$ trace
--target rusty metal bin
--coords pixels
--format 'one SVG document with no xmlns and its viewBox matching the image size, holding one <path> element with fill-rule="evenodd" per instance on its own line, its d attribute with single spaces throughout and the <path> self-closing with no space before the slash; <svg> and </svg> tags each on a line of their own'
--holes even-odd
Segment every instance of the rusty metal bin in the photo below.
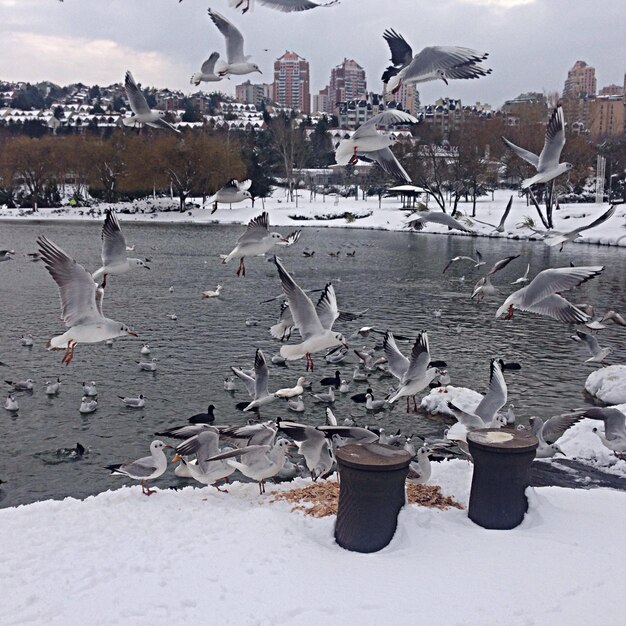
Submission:
<svg viewBox="0 0 626 626">
<path fill-rule="evenodd" d="M 529 484 L 529 473 L 532 462 L 535 457 L 538 441 L 536 437 L 527 432 L 507 429 L 481 429 L 468 433 L 467 440 L 469 450 L 473 458 L 474 464 L 468 512 L 468 517 L 477 524 L 488 529 L 512 529 L 522 522 L 528 507 L 525 491 Z"/>
<path fill-rule="evenodd" d="M 340 491 L 337 518 L 335 528 L 335 539 L 340 546 L 349 550 L 366 553 L 378 551 L 388 545 L 396 531 L 398 514 L 405 502 L 405 482 L 411 457 L 405 450 L 382 444 L 372 443 L 370 444 L 351 444 L 339 448 L 336 453 L 340 482 Z"/>
</svg>

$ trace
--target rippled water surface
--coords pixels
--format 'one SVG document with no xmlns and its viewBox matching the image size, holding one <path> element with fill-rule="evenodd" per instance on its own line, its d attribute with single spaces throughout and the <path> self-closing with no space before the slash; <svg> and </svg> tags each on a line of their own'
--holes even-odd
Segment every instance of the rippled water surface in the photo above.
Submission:
<svg viewBox="0 0 626 626">
<path fill-rule="evenodd" d="M 106 315 L 134 327 L 140 337 L 116 340 L 113 346 L 79 346 L 69 368 L 60 364 L 62 353 L 45 351 L 45 341 L 63 332 L 56 286 L 41 263 L 30 262 L 25 255 L 35 249 L 36 235 L 45 234 L 93 272 L 99 265 L 100 224 L 95 222 L 74 224 L 0 224 L 0 248 L 14 248 L 17 258 L 0 264 L 0 360 L 10 365 L 0 369 L 2 379 L 35 379 L 35 392 L 18 394 L 20 413 L 13 415 L 0 408 L 0 431 L 3 443 L 0 458 L 0 507 L 49 498 L 82 497 L 124 484 L 124 479 L 110 477 L 102 466 L 144 456 L 155 431 L 186 422 L 187 417 L 215 403 L 218 423 L 245 423 L 249 415 L 237 411 L 235 404 L 249 398 L 242 384 L 233 395 L 222 390 L 230 365 L 251 366 L 256 348 L 261 347 L 269 359 L 280 347 L 266 331 L 278 316 L 278 302 L 259 304 L 262 299 L 281 292 L 274 265 L 260 257 L 247 260 L 247 278 L 236 279 L 236 264 L 222 265 L 218 257 L 233 247 L 242 227 L 218 226 L 123 225 L 127 238 L 141 257 L 150 257 L 152 270 L 109 278 L 104 305 Z M 509 399 L 521 421 L 533 413 L 545 416 L 583 404 L 583 384 L 592 367 L 583 363 L 588 354 L 571 340 L 572 329 L 551 320 L 517 313 L 512 323 L 493 319 L 498 304 L 513 288 L 508 285 L 531 263 L 531 276 L 547 266 L 606 264 L 604 275 L 570 293 L 570 300 L 626 310 L 624 252 L 620 250 L 573 244 L 560 253 L 539 243 L 355 230 L 306 228 L 298 245 L 280 251 L 285 264 L 304 288 L 322 287 L 329 279 L 334 283 L 341 309 L 358 310 L 369 308 L 367 315 L 356 323 L 335 326 L 347 336 L 362 324 L 406 334 L 428 329 L 432 358 L 446 360 L 453 384 L 486 390 L 489 358 L 494 355 L 521 362 L 523 371 L 507 373 Z M 364 423 L 423 434 L 440 434 L 447 424 L 440 418 L 405 413 L 403 401 L 377 419 L 346 398 L 339 398 L 333 409 L 340 419 L 349 415 Z M 495 278 L 501 295 L 478 306 L 469 299 L 473 285 L 481 274 L 465 265 L 441 274 L 447 259 L 458 254 L 472 255 L 477 245 L 489 263 L 513 253 L 522 255 Z M 279 416 L 315 424 L 323 421 L 325 409 L 306 397 L 307 412 L 302 416 L 288 412 L 281 403 L 270 405 L 261 415 L 265 420 Z M 303 359 L 284 367 L 271 367 L 270 388 L 292 386 L 305 366 Z M 79 412 L 82 381 L 97 381 L 99 406 L 95 413 L 83 417 Z M 624 362 L 623 329 L 610 326 L 601 336 L 601 342 L 614 347 L 609 362 Z M 157 373 L 140 372 L 136 361 L 143 341 L 149 343 L 159 361 Z M 117 396 L 136 396 L 142 392 L 148 399 L 143 410 L 125 409 Z M 314 390 L 320 390 L 318 380 L 336 370 L 317 354 Z M 60 396 L 50 399 L 44 394 L 45 382 L 59 376 L 63 382 Z M 60 451 L 79 442 L 89 450 L 81 460 L 72 460 Z M 369 379 L 378 397 L 385 394 L 393 379 Z M 221 298 L 202 300 L 199 293 L 219 284 L 224 286 Z M 343 377 L 351 379 L 355 356 L 338 366 Z M 169 471 L 157 484 L 163 486 L 184 484 Z M 32 349 L 20 346 L 21 334 L 30 332 L 36 341 Z M 351 348 L 374 344 L 374 339 L 351 341 Z M 252 316 L 261 320 L 257 327 L 247 327 L 244 322 Z M 312 259 L 301 256 L 304 246 L 317 252 Z M 351 393 L 365 390 L 365 383 L 351 383 Z M 356 250 L 355 258 L 346 258 L 345 250 Z M 167 318 L 170 312 L 179 315 L 176 322 Z M 401 350 L 410 351 L 408 343 L 400 343 Z M 339 259 L 328 255 L 342 249 Z"/>
</svg>

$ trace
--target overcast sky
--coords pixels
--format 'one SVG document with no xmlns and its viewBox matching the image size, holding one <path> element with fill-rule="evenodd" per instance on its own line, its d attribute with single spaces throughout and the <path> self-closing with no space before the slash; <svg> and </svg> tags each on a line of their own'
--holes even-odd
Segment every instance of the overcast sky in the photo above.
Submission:
<svg viewBox="0 0 626 626">
<path fill-rule="evenodd" d="M 499 107 L 505 100 L 527 91 L 561 91 L 567 71 L 578 58 L 595 67 L 599 88 L 610 83 L 623 84 L 626 67 L 625 0 L 411 0 L 341 0 L 340 5 L 287 15 L 257 4 L 254 11 L 243 15 L 230 8 L 226 0 L 120 0 L 0 0 L 0 79 L 36 82 L 48 79 L 58 84 L 81 83 L 106 85 L 121 81 L 128 68 L 144 86 L 168 87 L 190 92 L 189 78 L 214 49 L 224 56 L 224 40 L 207 15 L 207 5 L 220 12 L 241 30 L 246 41 L 245 50 L 264 73 L 249 75 L 253 82 L 273 82 L 273 61 L 289 49 L 310 61 L 312 95 L 327 84 L 331 68 L 347 57 L 355 60 L 366 69 L 369 90 L 382 91 L 380 77 L 390 55 L 381 34 L 387 28 L 395 28 L 413 47 L 414 53 L 429 45 L 460 45 L 491 53 L 487 64 L 494 74 L 477 80 L 428 83 L 419 86 L 423 104 L 442 96 L 461 98 L 466 105 L 479 100 Z M 216 86 L 228 93 L 234 93 L 234 86 L 249 77 L 234 77 L 230 80 L 209 84 L 208 92 Z"/>
</svg>

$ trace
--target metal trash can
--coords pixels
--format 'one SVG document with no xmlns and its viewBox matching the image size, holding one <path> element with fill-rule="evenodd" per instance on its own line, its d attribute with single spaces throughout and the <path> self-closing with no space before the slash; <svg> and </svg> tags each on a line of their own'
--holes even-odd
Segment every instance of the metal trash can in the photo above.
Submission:
<svg viewBox="0 0 626 626">
<path fill-rule="evenodd" d="M 519 525 L 523 520 L 528 507 L 525 491 L 529 484 L 530 468 L 538 446 L 538 439 L 529 432 L 505 429 L 481 429 L 468 433 L 467 442 L 474 464 L 468 512 L 468 517 L 477 524 L 488 529 L 511 529 Z"/>
<path fill-rule="evenodd" d="M 340 480 L 340 489 L 337 518 L 335 528 L 335 539 L 340 546 L 349 550 L 366 553 L 374 552 L 380 550 L 389 544 L 396 530 L 398 513 L 405 503 L 405 482 L 411 457 L 405 450 L 378 443 L 369 444 L 349 444 L 338 449 L 336 455 Z"/>
</svg>

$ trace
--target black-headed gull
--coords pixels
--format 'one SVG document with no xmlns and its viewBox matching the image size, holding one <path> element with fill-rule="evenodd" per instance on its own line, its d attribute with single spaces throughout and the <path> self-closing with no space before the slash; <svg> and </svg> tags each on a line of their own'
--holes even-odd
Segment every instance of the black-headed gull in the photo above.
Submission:
<svg viewBox="0 0 626 626">
<path fill-rule="evenodd" d="M 275 401 L 278 397 L 268 391 L 269 376 L 269 368 L 263 353 L 259 348 L 255 353 L 254 370 L 254 376 L 250 376 L 242 370 L 231 366 L 233 373 L 243 381 L 249 394 L 253 397 L 253 401 L 248 404 L 244 409 L 244 411 L 256 410 L 260 407 Z"/>
<path fill-rule="evenodd" d="M 293 422 L 285 421 L 281 420 L 279 424 L 279 430 L 294 440 L 300 454 L 304 457 L 308 469 L 314 482 L 319 478 L 326 475 L 332 469 L 334 462 L 334 456 L 332 450 L 331 444 L 325 433 L 315 427 Z"/>
<path fill-rule="evenodd" d="M 28 334 L 29 335 L 22 335 L 20 341 L 22 346 L 27 347 L 32 347 L 34 342 L 33 343 L 33 339 L 32 335 Z"/>
<path fill-rule="evenodd" d="M 497 290 L 491 282 L 490 277 L 507 266 L 510 262 L 518 258 L 521 255 L 512 255 L 499 260 L 492 266 L 487 274 L 478 281 L 474 287 L 471 299 L 475 298 L 480 301 L 489 296 L 496 294 Z"/>
<path fill-rule="evenodd" d="M 107 209 L 102 231 L 102 266 L 92 274 L 93 281 L 98 281 L 102 276 L 102 281 L 101 288 L 105 288 L 108 274 L 117 275 L 126 273 L 135 267 L 142 267 L 146 269 L 150 269 L 143 260 L 136 258 L 127 258 L 126 253 L 126 242 L 116 215 L 112 209 Z"/>
<path fill-rule="evenodd" d="M 49 396 L 54 396 L 59 394 L 61 385 L 61 381 L 58 377 L 55 382 L 47 381 L 46 384 L 45 394 Z"/>
<path fill-rule="evenodd" d="M 291 445 L 289 440 L 280 438 L 272 445 L 253 445 L 222 453 L 210 458 L 206 461 L 211 462 L 224 459 L 233 467 L 249 478 L 258 482 L 260 495 L 265 493 L 265 480 L 276 476 L 282 469 L 285 463 L 288 449 Z M 242 456 L 240 461 L 235 461 L 234 457 Z"/>
<path fill-rule="evenodd" d="M 558 106 L 552 112 L 546 128 L 544 145 L 540 155 L 535 154 L 516 145 L 507 139 L 503 137 L 503 141 L 518 156 L 533 166 L 537 171 L 536 175 L 522 181 L 522 189 L 526 189 L 535 184 L 548 182 L 573 168 L 572 163 L 559 163 L 560 156 L 565 143 L 565 125 L 562 107 Z"/>
<path fill-rule="evenodd" d="M 126 71 L 124 85 L 129 104 L 134 115 L 130 118 L 124 118 L 125 125 L 133 125 L 136 123 L 141 123 L 156 128 L 168 128 L 180 134 L 180 131 L 164 119 L 165 111 L 157 110 L 151 110 L 144 95 L 138 87 L 130 71 Z"/>
<path fill-rule="evenodd" d="M 238 75 L 248 74 L 254 72 L 262 73 L 257 64 L 251 63 L 249 61 L 250 56 L 244 54 L 244 40 L 240 31 L 229 21 L 220 14 L 210 8 L 209 7 L 208 12 L 210 18 L 224 37 L 226 46 L 226 62 L 221 64 L 217 72 L 218 76 L 223 77 L 229 74 Z"/>
<path fill-rule="evenodd" d="M 552 231 L 548 231 L 544 236 L 543 242 L 550 247 L 554 247 L 560 244 L 560 251 L 562 251 L 565 244 L 574 241 L 583 235 L 580 234 L 584 231 L 600 225 L 612 217 L 617 209 L 617 205 L 612 205 L 607 211 L 590 223 L 579 227 L 567 232 Z"/>
<path fill-rule="evenodd" d="M 270 225 L 268 212 L 264 212 L 259 216 L 251 220 L 248 224 L 245 232 L 239 237 L 236 247 L 223 259 L 223 263 L 227 263 L 233 258 L 240 257 L 240 262 L 239 267 L 236 273 L 239 277 L 241 273 L 245 278 L 245 265 L 244 260 L 246 256 L 253 256 L 266 254 L 276 245 L 290 246 L 297 242 L 301 234 L 300 230 L 296 231 L 285 237 L 277 232 L 269 232 Z"/>
<path fill-rule="evenodd" d="M 605 433 L 603 436 L 595 427 L 593 430 L 601 440 L 604 445 L 622 458 L 624 453 L 626 453 L 626 415 L 618 409 L 613 407 L 594 407 L 583 412 L 582 416 L 587 418 L 600 420 L 604 421 Z"/>
<path fill-rule="evenodd" d="M 139 366 L 140 370 L 144 371 L 148 371 L 155 372 L 157 369 L 157 364 L 158 358 L 154 357 L 149 361 L 135 361 Z"/>
<path fill-rule="evenodd" d="M 426 47 L 414 57 L 411 47 L 404 38 L 393 30 L 389 29 L 384 32 L 383 37 L 388 44 L 392 54 L 392 65 L 387 68 L 382 78 L 387 91 L 393 92 L 397 91 L 402 83 L 411 84 L 441 79 L 447 84 L 450 79 L 473 79 L 490 74 L 492 70 L 479 64 L 488 57 L 488 53 L 481 52 L 463 47 L 438 46 Z"/>
<path fill-rule="evenodd" d="M 17 412 L 19 409 L 19 405 L 17 399 L 11 394 L 9 394 L 6 399 L 5 402 L 5 409 L 10 412 Z"/>
<path fill-rule="evenodd" d="M 287 299 L 295 324 L 303 340 L 301 344 L 281 346 L 280 354 L 288 360 L 296 360 L 306 356 L 307 362 L 307 370 L 314 368 L 312 357 L 313 353 L 342 344 L 347 347 L 343 334 L 331 331 L 333 324 L 339 315 L 335 293 L 332 284 L 327 284 L 320 298 L 316 307 L 305 293 L 297 284 L 283 266 L 276 256 L 274 260 L 277 267 L 283 290 Z"/>
<path fill-rule="evenodd" d="M 204 61 L 199 72 L 196 72 L 191 76 L 190 83 L 198 86 L 202 82 L 216 82 L 222 80 L 223 77 L 216 74 L 215 71 L 215 65 L 219 57 L 219 52 L 213 52 L 208 59 Z"/>
<path fill-rule="evenodd" d="M 303 400 L 303 396 L 299 395 L 296 400 L 288 400 L 288 409 L 294 412 L 305 412 L 305 406 Z"/>
<path fill-rule="evenodd" d="M 218 190 L 216 193 L 206 200 L 203 206 L 212 204 L 213 208 L 211 214 L 215 213 L 218 207 L 218 203 L 227 204 L 232 204 L 241 202 L 252 197 L 249 190 L 253 182 L 249 179 L 240 182 L 235 179 L 231 179 L 228 183 Z"/>
<path fill-rule="evenodd" d="M 13 256 L 12 255 L 16 254 L 14 250 L 1 249 L 3 250 L 0 250 L 0 262 L 12 260 Z"/>
<path fill-rule="evenodd" d="M 376 161 L 385 172 L 394 177 L 410 183 L 411 179 L 392 152 L 390 146 L 394 144 L 396 140 L 391 134 L 379 132 L 377 127 L 395 124 L 413 124 L 418 123 L 418 119 L 406 112 L 395 109 L 390 109 L 374 116 L 364 123 L 348 138 L 341 141 L 335 150 L 335 159 L 338 165 L 348 165 L 355 164 L 358 160 L 358 156 L 362 155 L 369 159 Z"/>
<path fill-rule="evenodd" d="M 86 414 L 93 413 L 97 409 L 98 405 L 97 400 L 93 399 L 83 396 L 81 399 L 81 403 L 78 411 L 82 414 Z"/>
<path fill-rule="evenodd" d="M 278 398 L 283 398 L 287 399 L 299 396 L 303 393 L 306 380 L 304 377 L 299 377 L 295 386 L 291 388 L 283 388 L 278 390 L 273 394 Z"/>
<path fill-rule="evenodd" d="M 559 292 L 568 290 L 600 274 L 605 266 L 577 266 L 546 269 L 538 273 L 528 285 L 511 294 L 498 309 L 496 313 L 496 319 L 506 312 L 505 320 L 512 319 L 514 309 L 525 311 L 547 316 L 560 321 L 571 323 L 586 323 L 591 318 L 561 296 Z"/>
<path fill-rule="evenodd" d="M 608 310 L 604 315 L 601 320 L 601 322 L 610 321 L 616 324 L 621 326 L 626 327 L 626 319 L 620 314 L 613 310 Z"/>
<path fill-rule="evenodd" d="M 396 393 L 389 398 L 388 402 L 392 404 L 402 397 L 414 396 L 421 391 L 429 386 L 433 379 L 438 375 L 439 371 L 436 367 L 429 367 L 430 362 L 430 358 L 428 336 L 426 331 L 421 331 L 416 339 L 410 356 L 408 366 L 400 382 L 400 385 Z M 390 371 L 393 373 L 392 367 L 390 363 Z"/>
<path fill-rule="evenodd" d="M 82 382 L 82 389 L 83 395 L 90 397 L 94 397 L 98 395 L 97 387 L 95 381 L 91 381 L 90 383 Z"/>
<path fill-rule="evenodd" d="M 427 223 L 432 223 L 446 226 L 450 229 L 456 229 L 462 231 L 462 232 L 473 233 L 474 231 L 466 227 L 459 221 L 448 214 L 440 211 L 424 211 L 422 212 L 418 212 L 412 215 L 406 220 L 405 224 L 415 230 L 420 231 L 424 228 Z"/>
<path fill-rule="evenodd" d="M 332 0 L 324 3 L 320 2 L 316 3 L 309 0 L 256 0 L 263 5 L 284 12 L 300 12 L 316 8 L 327 7 L 337 4 L 340 0 Z M 229 0 L 229 5 L 237 9 L 241 9 L 243 15 L 249 10 L 253 9 L 255 0 Z"/>
<path fill-rule="evenodd" d="M 431 476 L 432 469 L 431 467 L 430 456 L 431 450 L 425 446 L 418 449 L 416 456 L 416 460 L 410 462 L 406 481 L 412 484 L 423 484 L 427 483 Z"/>
<path fill-rule="evenodd" d="M 135 409 L 139 408 L 143 408 L 145 405 L 145 398 L 142 393 L 137 397 L 130 397 L 118 396 L 118 398 L 122 400 L 123 404 L 127 407 Z"/>
<path fill-rule="evenodd" d="M 42 236 L 37 239 L 45 266 L 58 286 L 61 300 L 62 317 L 68 329 L 64 334 L 52 338 L 48 343 L 48 350 L 66 349 L 62 362 L 68 365 L 72 361 L 76 345 L 80 343 L 96 343 L 124 336 L 138 336 L 128 326 L 120 322 L 104 317 L 102 310 L 103 289 L 98 288 L 92 277 L 86 270 L 46 237 Z"/>
<path fill-rule="evenodd" d="M 150 455 L 128 463 L 105 466 L 113 473 L 110 475 L 123 476 L 141 481 L 143 495 L 150 495 L 156 492 L 148 487 L 148 481 L 152 480 L 161 476 L 166 470 L 168 461 L 163 449 L 173 447 L 166 444 L 159 440 L 154 440 L 150 446 Z"/>
<path fill-rule="evenodd" d="M 536 453 L 536 458 L 551 458 L 559 453 L 565 456 L 565 454 L 556 443 L 568 429 L 585 417 L 583 411 L 577 411 L 572 413 L 554 416 L 544 421 L 539 417 L 530 417 L 531 433 L 537 437 L 539 444 Z"/>
<path fill-rule="evenodd" d="M 219 297 L 223 288 L 222 285 L 218 284 L 215 290 L 208 290 L 201 292 L 202 297 L 203 299 L 210 298 Z"/>
<path fill-rule="evenodd" d="M 530 269 L 530 264 L 527 264 L 527 267 L 525 273 L 520 277 L 511 283 L 512 285 L 519 284 L 524 284 L 528 282 L 529 281 L 528 276 Z"/>
<path fill-rule="evenodd" d="M 604 361 L 611 351 L 611 347 L 601 347 L 595 336 L 585 332 L 577 330 L 575 335 L 572 335 L 572 339 L 580 343 L 584 343 L 591 355 L 585 362 L 590 363 L 603 363 Z"/>
<path fill-rule="evenodd" d="M 513 195 L 511 195 L 504 212 L 502 217 L 498 225 L 496 225 L 480 220 L 474 217 L 471 218 L 472 220 L 485 225 L 491 226 L 494 230 L 491 232 L 496 232 L 503 233 L 505 230 L 504 225 L 512 207 L 513 199 Z"/>
<path fill-rule="evenodd" d="M 455 263 L 461 261 L 469 261 L 473 263 L 475 269 L 481 266 L 485 265 L 485 263 L 482 259 L 482 254 L 476 249 L 476 260 L 472 257 L 466 256 L 457 256 L 450 259 L 444 268 L 442 273 L 444 273 Z"/>
<path fill-rule="evenodd" d="M 33 389 L 34 380 L 29 378 L 23 381 L 13 381 L 5 380 L 6 383 L 12 387 L 14 391 L 32 391 Z"/>
</svg>

